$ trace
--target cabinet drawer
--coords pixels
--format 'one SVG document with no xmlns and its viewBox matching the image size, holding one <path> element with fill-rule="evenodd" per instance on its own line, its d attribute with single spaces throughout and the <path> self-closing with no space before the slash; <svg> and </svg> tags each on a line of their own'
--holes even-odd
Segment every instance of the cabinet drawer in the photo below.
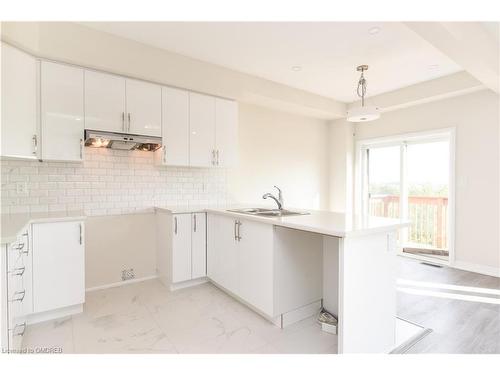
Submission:
<svg viewBox="0 0 500 375">
<path fill-rule="evenodd" d="M 23 256 L 24 244 L 18 242 L 14 242 L 9 245 L 8 250 L 8 255 L 7 262 L 8 270 L 13 269 L 23 263 Z"/>
<path fill-rule="evenodd" d="M 12 320 L 14 321 L 9 321 L 8 332 L 8 347 L 10 352 L 20 352 L 22 345 L 22 339 L 24 335 L 26 328 L 27 323 L 25 318 L 19 318 Z"/>
</svg>

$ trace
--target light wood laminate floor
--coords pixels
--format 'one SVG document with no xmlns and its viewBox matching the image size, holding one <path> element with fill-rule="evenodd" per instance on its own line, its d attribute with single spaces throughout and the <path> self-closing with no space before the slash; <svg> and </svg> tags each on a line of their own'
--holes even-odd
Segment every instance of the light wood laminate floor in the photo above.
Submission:
<svg viewBox="0 0 500 375">
<path fill-rule="evenodd" d="M 446 267 L 440 268 L 421 264 L 419 261 L 399 256 L 399 277 L 407 282 L 404 286 L 400 283 L 398 289 L 406 289 L 406 292 L 398 291 L 397 297 L 398 305 L 398 316 L 434 330 L 410 349 L 407 353 L 500 353 L 500 278 L 493 277 Z M 482 302 L 467 300 L 478 299 Z"/>
</svg>

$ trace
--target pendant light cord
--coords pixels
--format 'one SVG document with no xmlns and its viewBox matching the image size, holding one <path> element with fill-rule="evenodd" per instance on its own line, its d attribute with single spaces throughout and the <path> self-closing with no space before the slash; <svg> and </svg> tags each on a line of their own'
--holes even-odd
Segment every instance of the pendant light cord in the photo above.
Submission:
<svg viewBox="0 0 500 375">
<path fill-rule="evenodd" d="M 363 107 L 364 105 L 364 99 L 367 89 L 367 85 L 366 81 L 364 77 L 364 70 L 361 70 L 361 74 L 360 78 L 358 82 L 357 91 L 357 95 L 361 98 L 362 104 Z"/>
</svg>

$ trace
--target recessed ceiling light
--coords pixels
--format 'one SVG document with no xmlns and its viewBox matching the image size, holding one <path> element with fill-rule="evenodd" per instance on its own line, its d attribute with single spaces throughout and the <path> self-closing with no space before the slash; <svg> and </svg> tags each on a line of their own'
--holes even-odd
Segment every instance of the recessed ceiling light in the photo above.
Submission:
<svg viewBox="0 0 500 375">
<path fill-rule="evenodd" d="M 295 65 L 291 67 L 291 70 L 295 72 L 298 72 L 302 70 L 302 67 L 297 65 Z"/>
<path fill-rule="evenodd" d="M 369 29 L 369 34 L 372 35 L 378 34 L 380 32 L 381 28 L 376 26 Z"/>
</svg>

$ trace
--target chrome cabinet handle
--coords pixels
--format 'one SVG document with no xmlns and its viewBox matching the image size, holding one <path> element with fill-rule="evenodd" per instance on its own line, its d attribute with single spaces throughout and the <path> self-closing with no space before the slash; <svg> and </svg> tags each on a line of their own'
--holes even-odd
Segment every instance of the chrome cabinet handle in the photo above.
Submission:
<svg viewBox="0 0 500 375">
<path fill-rule="evenodd" d="M 38 143 L 37 136 L 36 134 L 32 137 L 34 149 L 33 154 L 36 155 L 38 150 Z"/>
<path fill-rule="evenodd" d="M 11 271 L 9 271 L 10 274 L 14 276 L 23 276 L 25 272 L 25 267 L 18 267 L 20 268 L 16 268 Z"/>
<path fill-rule="evenodd" d="M 198 231 L 197 230 L 197 221 L 196 214 L 193 215 L 194 225 L 194 232 Z"/>
<path fill-rule="evenodd" d="M 83 148 L 84 146 L 83 139 L 80 139 L 80 159 L 83 160 Z"/>
<path fill-rule="evenodd" d="M 219 150 L 216 150 L 216 165 L 219 165 Z"/>
<path fill-rule="evenodd" d="M 177 221 L 177 217 L 174 217 L 174 232 L 177 236 L 178 225 Z"/>
<path fill-rule="evenodd" d="M 239 221 L 235 220 L 234 223 L 234 240 L 236 241 L 238 240 L 237 231 L 237 222 Z"/>
<path fill-rule="evenodd" d="M 122 112 L 122 129 L 125 133 L 125 114 L 126 113 Z"/>
<path fill-rule="evenodd" d="M 211 164 L 214 165 L 215 165 L 215 150 L 212 150 L 212 159 Z"/>
<path fill-rule="evenodd" d="M 131 115 L 132 114 L 128 113 L 128 126 L 127 131 L 130 132 L 131 122 Z"/>
<path fill-rule="evenodd" d="M 11 302 L 22 302 L 24 300 L 26 292 L 24 289 L 23 291 L 19 292 L 15 292 L 14 294 L 14 298 L 9 301 Z M 19 296 L 20 297 L 15 297 L 15 296 Z"/>
<path fill-rule="evenodd" d="M 241 241 L 242 238 L 240 233 L 241 225 L 242 225 L 241 221 L 238 220 L 237 223 L 238 227 L 237 225 L 237 240 L 240 241 Z"/>
<path fill-rule="evenodd" d="M 24 242 L 17 245 L 12 247 L 13 250 L 17 250 L 19 252 L 19 256 L 21 256 L 23 254 L 28 254 L 28 251 L 23 251 L 24 247 L 25 247 L 25 243 Z"/>
<path fill-rule="evenodd" d="M 23 245 L 26 243 L 28 244 L 27 248 L 25 248 L 27 249 L 23 251 L 20 253 L 27 255 L 29 254 L 29 244 L 28 232 L 24 233 L 21 235 L 26 237 L 26 241 Z"/>
<path fill-rule="evenodd" d="M 79 223 L 79 244 L 81 245 L 83 240 L 82 235 L 82 225 L 83 224 Z"/>
<path fill-rule="evenodd" d="M 165 164 L 166 162 L 166 146 L 163 146 L 163 158 Z"/>
<path fill-rule="evenodd" d="M 24 336 L 26 329 L 26 322 L 22 323 L 24 324 L 16 324 L 14 327 L 14 328 L 9 329 L 9 330 L 14 332 L 14 336 Z M 15 333 L 15 332 L 19 327 L 23 327 L 23 330 L 19 333 Z"/>
</svg>

